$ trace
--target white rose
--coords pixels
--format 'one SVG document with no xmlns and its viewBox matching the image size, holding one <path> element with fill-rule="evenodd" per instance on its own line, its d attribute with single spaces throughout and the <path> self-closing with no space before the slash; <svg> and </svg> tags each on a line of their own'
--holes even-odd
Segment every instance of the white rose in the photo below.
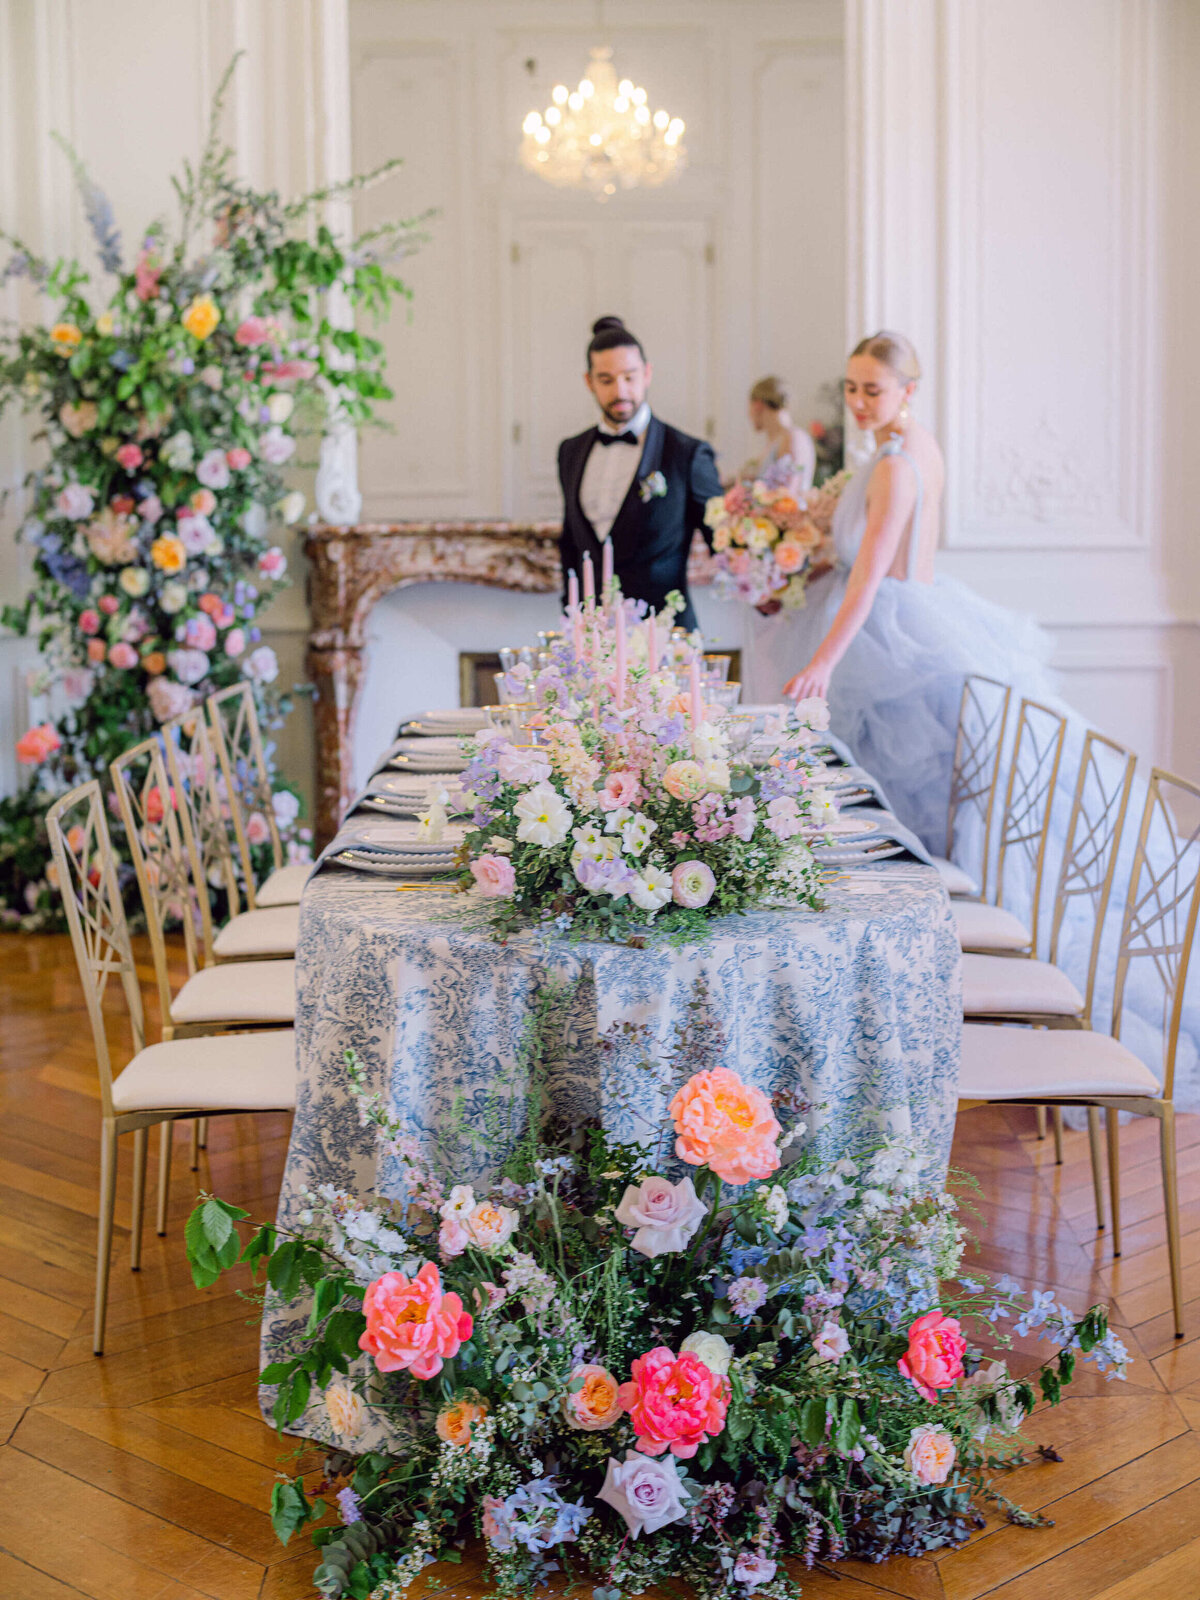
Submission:
<svg viewBox="0 0 1200 1600">
<path fill-rule="evenodd" d="M 246 660 L 243 666 L 245 675 L 255 681 L 262 683 L 271 683 L 278 676 L 278 663 L 274 651 L 269 647 L 264 645 L 255 649 Z"/>
<path fill-rule="evenodd" d="M 517 838 L 523 842 L 532 842 L 544 848 L 551 848 L 560 844 L 569 836 L 573 813 L 561 796 L 549 785 L 539 784 L 522 796 L 515 807 L 515 813 L 519 820 Z"/>
<path fill-rule="evenodd" d="M 449 1196 L 440 1209 L 439 1214 L 443 1220 L 456 1219 L 461 1220 L 474 1209 L 476 1202 L 472 1186 L 468 1185 L 457 1185 L 451 1188 Z"/>
<path fill-rule="evenodd" d="M 728 762 L 723 759 L 710 759 L 703 763 L 703 771 L 704 779 L 709 791 L 723 793 L 729 791 L 731 780 L 731 776 Z"/>
<path fill-rule="evenodd" d="M 696 1233 L 705 1214 L 705 1207 L 697 1196 L 691 1179 L 685 1177 L 675 1184 L 663 1177 L 651 1176 L 638 1186 L 628 1186 L 615 1210 L 615 1217 L 622 1225 L 637 1229 L 630 1244 L 633 1249 L 649 1258 L 681 1250 Z"/>
<path fill-rule="evenodd" d="M 188 603 L 188 591 L 185 584 L 177 581 L 168 581 L 163 586 L 159 594 L 159 607 L 168 614 L 174 614 L 178 612 Z"/>
<path fill-rule="evenodd" d="M 727 1376 L 733 1353 L 732 1347 L 721 1335 L 707 1332 L 697 1332 L 690 1335 L 682 1342 L 681 1350 L 695 1354 L 708 1369 L 716 1376 Z"/>
<path fill-rule="evenodd" d="M 277 392 L 272 394 L 267 403 L 268 414 L 271 422 L 277 424 L 282 424 L 288 421 L 294 409 L 295 402 L 291 395 L 283 392 Z"/>
<path fill-rule="evenodd" d="M 275 509 L 281 521 L 286 525 L 290 526 L 297 522 L 304 512 L 306 502 L 304 494 L 299 491 L 291 491 L 280 500 Z"/>
<path fill-rule="evenodd" d="M 274 793 L 272 797 L 272 806 L 277 823 L 282 827 L 286 828 L 296 821 L 299 813 L 299 801 L 291 791 L 283 790 Z"/>
<path fill-rule="evenodd" d="M 663 1461 L 630 1450 L 622 1464 L 609 1457 L 605 1482 L 597 1498 L 613 1507 L 623 1518 L 634 1541 L 643 1532 L 652 1533 L 669 1524 L 682 1519 L 686 1512 L 675 1456 L 669 1454 Z"/>
<path fill-rule="evenodd" d="M 830 725 L 830 718 L 828 704 L 823 698 L 811 697 L 796 702 L 793 714 L 796 722 L 800 725 L 816 731 L 826 731 Z"/>
</svg>

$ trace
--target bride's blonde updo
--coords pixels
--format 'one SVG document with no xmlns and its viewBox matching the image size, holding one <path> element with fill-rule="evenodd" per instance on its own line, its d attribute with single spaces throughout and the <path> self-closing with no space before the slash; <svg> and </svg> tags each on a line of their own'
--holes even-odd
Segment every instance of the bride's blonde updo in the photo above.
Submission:
<svg viewBox="0 0 1200 1600">
<path fill-rule="evenodd" d="M 789 401 L 788 390 L 784 380 L 773 374 L 757 380 L 750 392 L 750 400 L 764 405 L 770 410 L 779 411 L 787 408 Z"/>
<path fill-rule="evenodd" d="M 915 347 L 905 335 L 887 330 L 880 331 L 861 340 L 851 352 L 851 357 L 868 356 L 887 366 L 903 383 L 918 382 L 921 377 L 921 368 Z"/>
</svg>

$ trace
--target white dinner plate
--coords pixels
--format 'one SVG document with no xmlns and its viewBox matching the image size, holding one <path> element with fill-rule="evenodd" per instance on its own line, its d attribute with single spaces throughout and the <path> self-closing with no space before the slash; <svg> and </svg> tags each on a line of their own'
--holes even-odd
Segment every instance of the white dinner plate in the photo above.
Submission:
<svg viewBox="0 0 1200 1600">
<path fill-rule="evenodd" d="M 345 849 L 329 858 L 333 864 L 356 871 L 397 878 L 429 876 L 453 872 L 454 866 L 451 858 L 426 858 L 377 855 Z"/>
<path fill-rule="evenodd" d="M 349 825 L 339 834 L 338 841 L 340 848 L 354 847 L 394 854 L 434 854 L 451 855 L 466 835 L 465 826 L 447 822 L 439 839 L 431 839 L 416 821 L 397 818 L 386 821 L 366 820 Z"/>
<path fill-rule="evenodd" d="M 877 824 L 867 819 L 840 816 L 832 821 L 804 828 L 805 833 L 814 836 L 825 836 L 848 839 L 853 837 L 874 835 L 880 833 Z"/>
<path fill-rule="evenodd" d="M 865 846 L 857 849 L 846 845 L 823 847 L 813 846 L 813 855 L 821 865 L 856 866 L 874 862 L 904 853 L 906 847 L 888 837 L 871 841 Z"/>
<path fill-rule="evenodd" d="M 426 756 L 401 751 L 390 758 L 387 765 L 390 769 L 418 774 L 453 774 L 463 772 L 468 764 L 464 758 L 450 754 L 432 753 Z"/>
</svg>

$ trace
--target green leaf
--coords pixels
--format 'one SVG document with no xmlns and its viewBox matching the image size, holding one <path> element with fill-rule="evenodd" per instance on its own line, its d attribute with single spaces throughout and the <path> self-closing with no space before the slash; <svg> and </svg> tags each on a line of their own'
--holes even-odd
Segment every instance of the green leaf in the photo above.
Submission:
<svg viewBox="0 0 1200 1600">
<path fill-rule="evenodd" d="M 824 1442 L 826 1434 L 826 1401 L 820 1397 L 813 1397 L 804 1402 L 800 1415 L 800 1432 L 803 1442 L 811 1449 L 816 1449 Z"/>
<path fill-rule="evenodd" d="M 268 1224 L 258 1229 L 244 1248 L 241 1258 L 243 1262 L 254 1265 L 264 1258 L 269 1257 L 275 1247 L 276 1231 L 274 1227 Z"/>
<path fill-rule="evenodd" d="M 271 1503 L 271 1519 L 274 1530 L 281 1543 L 287 1544 L 291 1536 L 311 1518 L 311 1509 L 304 1494 L 302 1486 L 298 1481 L 276 1481 L 273 1487 Z"/>
<path fill-rule="evenodd" d="M 268 1281 L 284 1300 L 292 1301 L 300 1290 L 302 1264 L 301 1253 L 303 1249 L 302 1242 L 290 1239 L 280 1246 L 270 1259 L 268 1267 Z"/>
<path fill-rule="evenodd" d="M 1058 1374 L 1051 1368 L 1042 1372 L 1039 1376 L 1040 1385 L 1044 1398 L 1052 1405 L 1056 1405 L 1059 1401 L 1061 1394 L 1061 1384 Z"/>
<path fill-rule="evenodd" d="M 203 1203 L 200 1212 L 201 1224 L 204 1235 L 214 1252 L 219 1252 L 234 1232 L 234 1224 L 226 1209 L 214 1198 L 210 1198 Z"/>
<path fill-rule="evenodd" d="M 1070 1383 L 1074 1374 L 1076 1363 L 1075 1353 L 1070 1348 L 1065 1348 L 1059 1352 L 1058 1361 L 1058 1372 L 1061 1379 L 1064 1384 Z"/>
<path fill-rule="evenodd" d="M 843 1402 L 835 1429 L 834 1440 L 836 1451 L 843 1456 L 849 1456 L 856 1446 L 861 1432 L 861 1425 L 857 1402 L 852 1396 Z"/>
<path fill-rule="evenodd" d="M 260 1381 L 267 1384 L 274 1384 L 279 1383 L 288 1378 L 297 1367 L 297 1360 L 293 1359 L 285 1362 L 271 1362 L 260 1373 Z"/>
<path fill-rule="evenodd" d="M 337 1277 L 327 1277 L 320 1280 L 316 1286 L 311 1313 L 306 1330 L 306 1337 L 312 1337 L 320 1325 L 341 1299 L 341 1279 Z"/>
<path fill-rule="evenodd" d="M 366 1319 L 361 1310 L 345 1307 L 334 1312 L 326 1324 L 324 1337 L 326 1346 L 352 1358 L 360 1353 L 359 1340 L 366 1327 Z"/>
</svg>

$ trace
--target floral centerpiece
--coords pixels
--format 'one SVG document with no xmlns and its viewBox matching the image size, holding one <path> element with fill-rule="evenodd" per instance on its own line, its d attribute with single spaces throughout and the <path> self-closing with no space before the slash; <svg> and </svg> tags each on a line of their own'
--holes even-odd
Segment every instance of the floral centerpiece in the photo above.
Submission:
<svg viewBox="0 0 1200 1600">
<path fill-rule="evenodd" d="M 829 725 L 823 701 L 800 706 L 796 724 L 764 768 L 733 756 L 717 710 L 703 700 L 698 657 L 693 652 L 687 687 L 662 659 L 663 622 L 613 590 L 610 603 L 568 615 L 569 635 L 554 646 L 544 668 L 515 667 L 512 677 L 530 718 L 518 743 L 491 727 L 469 742 L 470 761 L 462 780 L 472 827 L 464 844 L 465 884 L 493 902 L 495 926 L 502 931 L 540 923 L 586 935 L 625 939 L 656 927 L 682 935 L 701 931 L 710 917 L 769 904 L 820 905 L 820 872 L 803 835 L 825 817 L 827 806 L 806 784 L 817 729 Z"/>
<path fill-rule="evenodd" d="M 734 598 L 755 606 L 774 601 L 791 610 L 803 606 L 809 577 L 829 559 L 828 539 L 815 525 L 793 491 L 790 463 L 783 462 L 752 482 L 736 482 L 725 494 L 708 500 L 705 519 L 712 532 L 715 569 L 714 589 L 720 599 Z"/>
<path fill-rule="evenodd" d="M 290 202 L 249 188 L 234 176 L 216 129 L 229 72 L 216 96 L 208 148 L 178 182 L 179 226 L 151 223 L 130 260 L 125 254 L 107 201 L 72 154 L 106 283 L 71 260 L 46 261 L 15 238 L 4 275 L 26 279 L 51 306 L 49 320 L 0 336 L 0 411 L 13 404 L 35 414 L 48 456 L 26 478 L 26 514 L 18 535 L 32 552 L 33 584 L 22 605 L 4 607 L 3 622 L 37 639 L 43 662 L 41 689 L 54 690 L 67 709 L 54 721 L 29 730 L 16 747 L 39 798 L 99 772 L 130 743 L 216 689 L 249 679 L 268 711 L 279 669 L 256 621 L 261 609 L 286 581 L 287 560 L 270 531 L 303 515 L 304 495 L 285 491 L 283 470 L 295 455 L 301 417 L 313 426 L 332 413 L 363 423 L 389 391 L 382 381 L 383 346 L 330 316 L 329 295 L 335 285 L 350 306 L 381 312 L 403 287 L 388 262 L 415 239 L 411 223 L 397 223 L 356 241 L 340 241 L 322 224 L 305 233 L 308 217 L 335 192 L 352 192 L 395 167 Z M 20 833 L 21 847 L 0 859 L 0 900 L 24 913 L 37 849 L 27 827 L 29 806 L 17 799 L 0 816 L 0 840 Z"/>
<path fill-rule="evenodd" d="M 490 1576 L 501 1595 L 529 1597 L 557 1567 L 592 1576 L 592 1600 L 618 1600 L 681 1579 L 704 1600 L 795 1597 L 801 1591 L 788 1567 L 849 1557 L 875 1561 L 959 1544 L 983 1522 L 978 1507 L 990 1499 L 1015 1521 L 1036 1524 L 994 1486 L 996 1472 L 1026 1459 L 1018 1429 L 1039 1396 L 1055 1404 L 1080 1355 L 1121 1373 L 1126 1356 L 1097 1307 L 1078 1317 L 1044 1293 L 1025 1302 L 1015 1282 L 966 1277 L 959 1266 L 965 1240 L 952 1197 L 921 1184 L 918 1153 L 898 1139 L 824 1167 L 811 1159 L 800 1112 L 721 1067 L 665 1076 L 668 1120 L 623 1143 L 593 1124 L 565 1130 L 535 1116 L 494 1180 L 465 1184 L 460 1165 L 443 1171 L 364 1089 L 361 1067 L 348 1057 L 361 1108 L 405 1173 L 397 1198 L 359 1198 L 323 1185 L 305 1196 L 295 1233 L 263 1226 L 243 1246 L 245 1211 L 203 1196 L 186 1230 L 195 1280 L 203 1286 L 239 1260 L 265 1266 L 272 1292 L 288 1303 L 304 1289 L 312 1312 L 263 1379 L 278 1386 L 274 1418 L 329 1445 L 319 1489 L 297 1477 L 275 1483 L 272 1518 L 282 1539 L 312 1524 L 319 1594 L 397 1600 L 429 1562 L 460 1559 L 465 1540 L 482 1536 Z M 1007 1326 L 1022 1336 L 1039 1327 L 1058 1349 L 1043 1366 L 1018 1377 L 974 1341 L 1005 1344 Z"/>
</svg>

